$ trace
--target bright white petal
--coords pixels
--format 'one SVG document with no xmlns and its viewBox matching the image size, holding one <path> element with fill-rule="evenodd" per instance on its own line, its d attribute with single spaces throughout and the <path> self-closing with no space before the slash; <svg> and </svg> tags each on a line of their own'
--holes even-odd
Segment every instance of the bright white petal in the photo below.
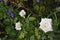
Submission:
<svg viewBox="0 0 60 40">
<path fill-rule="evenodd" d="M 15 27 L 16 30 L 21 30 L 21 28 L 19 28 Z"/>
<path fill-rule="evenodd" d="M 15 29 L 17 30 L 21 30 L 21 26 L 22 26 L 20 22 L 17 22 L 15 25 Z"/>
<path fill-rule="evenodd" d="M 40 24 L 39 22 L 40 26 L 39 28 L 41 28 L 45 33 L 49 31 L 53 31 L 52 26 L 52 19 L 44 18 L 42 18 Z"/>
<path fill-rule="evenodd" d="M 25 18 L 26 12 L 23 10 L 22 9 L 19 13 L 20 16 L 24 18 Z"/>
</svg>

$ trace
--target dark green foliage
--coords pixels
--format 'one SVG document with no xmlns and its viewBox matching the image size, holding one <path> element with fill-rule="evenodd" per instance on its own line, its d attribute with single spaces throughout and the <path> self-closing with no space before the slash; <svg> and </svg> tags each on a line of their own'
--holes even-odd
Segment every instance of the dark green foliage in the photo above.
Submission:
<svg viewBox="0 0 60 40">
<path fill-rule="evenodd" d="M 19 13 L 21 9 L 19 10 L 18 9 L 13 7 L 12 3 L 11 5 L 8 6 L 4 1 L 0 2 L 0 40 L 60 40 L 60 11 L 57 11 L 60 10 L 60 9 L 56 9 L 57 8 L 60 7 L 60 0 L 42 0 L 39 3 L 36 2 L 36 0 L 29 0 L 28 2 L 27 0 L 17 0 L 17 2 L 19 3 L 19 2 L 22 2 L 24 5 L 25 8 L 22 9 L 25 9 L 27 12 L 28 15 L 27 14 L 25 19 L 19 16 Z M 52 18 L 53 20 L 52 24 L 54 24 L 52 26 L 53 27 L 53 32 L 44 33 L 41 29 L 39 29 L 39 23 L 41 21 L 41 18 Z M 23 26 L 22 26 L 22 29 L 20 31 L 15 30 L 15 23 L 19 21 L 22 23 Z M 14 18 L 11 17 L 8 13 L 8 10 L 11 9 L 11 11 L 13 12 L 14 15 Z M 29 9 L 29 10 L 26 10 L 25 8 Z"/>
</svg>

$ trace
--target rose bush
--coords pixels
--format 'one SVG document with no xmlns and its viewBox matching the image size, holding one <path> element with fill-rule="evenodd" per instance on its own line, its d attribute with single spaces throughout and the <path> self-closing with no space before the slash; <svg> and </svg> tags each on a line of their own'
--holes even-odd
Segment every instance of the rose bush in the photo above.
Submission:
<svg viewBox="0 0 60 40">
<path fill-rule="evenodd" d="M 60 40 L 60 0 L 12 0 L 14 1 L 10 0 L 12 1 L 6 0 L 0 0 L 0 40 Z"/>
</svg>

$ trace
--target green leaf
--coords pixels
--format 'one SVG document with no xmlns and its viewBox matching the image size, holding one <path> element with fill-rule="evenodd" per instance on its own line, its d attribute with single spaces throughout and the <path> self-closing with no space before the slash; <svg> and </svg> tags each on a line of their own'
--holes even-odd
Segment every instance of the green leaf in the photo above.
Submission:
<svg viewBox="0 0 60 40">
<path fill-rule="evenodd" d="M 30 38 L 30 40 L 35 40 L 35 38 L 33 34 Z"/>
<path fill-rule="evenodd" d="M 11 30 L 11 27 L 6 27 L 6 29 L 5 29 L 8 35 L 9 33 L 10 35 Z"/>
<path fill-rule="evenodd" d="M 39 40 L 40 38 L 39 32 L 37 28 L 35 28 L 35 35 L 37 38 Z"/>
<path fill-rule="evenodd" d="M 0 39 L 1 40 L 1 37 Z"/>
<path fill-rule="evenodd" d="M 35 36 L 38 36 L 38 30 L 39 29 L 35 28 Z"/>
<path fill-rule="evenodd" d="M 26 36 L 27 32 L 26 31 L 22 31 L 20 34 L 18 39 L 22 39 Z"/>
<path fill-rule="evenodd" d="M 33 21 L 37 19 L 34 17 L 29 17 L 29 21 Z"/>
<path fill-rule="evenodd" d="M 34 9 L 38 11 L 39 10 L 39 6 L 37 4 L 36 6 L 35 4 Z"/>
<path fill-rule="evenodd" d="M 60 23 L 56 20 L 53 21 L 53 26 L 55 32 L 58 28 L 58 24 Z"/>
</svg>

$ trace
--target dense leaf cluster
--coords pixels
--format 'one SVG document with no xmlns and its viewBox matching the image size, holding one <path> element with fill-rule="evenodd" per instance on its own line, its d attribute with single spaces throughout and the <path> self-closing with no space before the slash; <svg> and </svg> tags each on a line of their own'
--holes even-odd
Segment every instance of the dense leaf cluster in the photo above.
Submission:
<svg viewBox="0 0 60 40">
<path fill-rule="evenodd" d="M 40 0 L 40 2 L 36 2 L 36 0 L 28 0 L 30 1 L 26 0 L 19 0 L 15 1 L 19 4 L 19 2 L 22 2 L 24 4 L 24 8 L 18 8 L 20 9 L 15 8 L 12 4 L 8 5 L 7 4 L 6 2 L 2 1 L 0 3 L 0 40 L 60 40 L 60 10 L 59 12 L 60 9 L 57 7 L 60 7 L 60 0 Z M 49 18 L 53 19 L 52 22 L 53 32 L 44 33 L 40 28 L 39 30 L 39 23 L 41 20 L 41 18 Z M 20 21 L 21 22 L 23 26 L 20 28 L 23 28 L 19 31 L 15 30 L 15 23 L 17 22 Z M 19 16 L 19 13 L 21 9 L 22 9 L 26 10 L 27 14 L 26 13 L 26 18 L 25 19 Z M 10 16 L 8 10 L 11 10 L 13 12 L 14 16 L 13 18 Z"/>
</svg>

